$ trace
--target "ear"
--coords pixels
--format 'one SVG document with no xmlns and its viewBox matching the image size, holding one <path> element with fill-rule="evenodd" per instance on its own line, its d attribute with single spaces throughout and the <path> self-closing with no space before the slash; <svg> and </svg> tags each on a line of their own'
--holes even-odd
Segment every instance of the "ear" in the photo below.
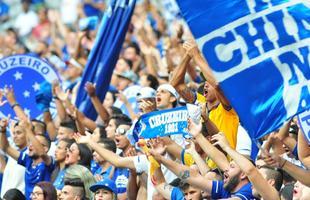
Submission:
<svg viewBox="0 0 310 200">
<path fill-rule="evenodd" d="M 247 177 L 245 173 L 243 172 L 241 172 L 240 176 L 241 180 L 247 179 Z"/>
<path fill-rule="evenodd" d="M 174 96 L 171 95 L 170 99 L 169 100 L 170 103 L 172 103 L 177 100 Z"/>
<path fill-rule="evenodd" d="M 270 179 L 266 181 L 272 186 L 274 186 L 275 182 L 275 180 L 274 179 Z"/>
</svg>

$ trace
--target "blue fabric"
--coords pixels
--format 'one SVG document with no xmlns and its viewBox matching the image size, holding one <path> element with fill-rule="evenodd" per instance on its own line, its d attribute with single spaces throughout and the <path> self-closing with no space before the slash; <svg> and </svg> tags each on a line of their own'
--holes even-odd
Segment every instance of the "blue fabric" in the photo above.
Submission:
<svg viewBox="0 0 310 200">
<path fill-rule="evenodd" d="M 81 84 L 79 88 L 76 101 L 76 105 L 78 106 L 79 110 L 86 114 L 86 116 L 95 121 L 97 114 L 86 91 L 84 90 L 84 86 L 88 81 L 96 84 L 96 93 L 102 102 L 108 89 L 112 74 L 125 38 L 125 37 L 135 5 L 135 0 L 126 1 L 124 0 L 113 0 L 103 17 L 99 28 L 94 46 L 91 51 L 83 74 Z"/>
<path fill-rule="evenodd" d="M 83 7 L 85 15 L 89 17 L 92 16 L 102 17 L 102 12 L 101 10 L 94 7 L 90 4 L 88 3 L 84 3 L 84 6 Z M 93 0 L 93 3 L 97 3 L 104 2 L 103 0 Z"/>
<path fill-rule="evenodd" d="M 184 198 L 184 196 L 182 190 L 181 191 L 178 187 L 174 187 L 171 193 L 171 200 L 183 200 Z"/>
<path fill-rule="evenodd" d="M 52 87 L 50 83 L 46 81 L 45 81 L 40 84 L 40 88 L 38 92 L 35 93 L 35 98 L 37 106 L 37 108 L 43 112 L 49 110 L 49 107 L 52 100 Z"/>
<path fill-rule="evenodd" d="M 310 107 L 310 92 L 308 86 L 310 78 L 309 55 L 309 44 L 310 32 L 304 23 L 310 21 L 310 8 L 303 3 L 292 0 L 273 0 L 268 2 L 260 0 L 247 1 L 241 0 L 223 0 L 219 1 L 209 0 L 177 0 L 180 10 L 196 40 L 213 73 L 225 95 L 238 114 L 240 120 L 252 138 L 257 139 L 281 127 L 284 122 L 297 114 L 302 112 Z M 294 26 L 293 36 L 289 29 Z"/>
<path fill-rule="evenodd" d="M 0 17 L 5 16 L 7 16 L 9 13 L 9 6 L 5 3 L 2 1 L 0 1 Z"/>
<path fill-rule="evenodd" d="M 292 154 L 296 157 L 294 158 L 299 159 L 298 154 L 298 148 L 297 144 L 296 144 L 292 152 Z"/>
<path fill-rule="evenodd" d="M 213 181 L 212 184 L 212 190 L 211 195 L 212 199 L 219 199 L 233 197 L 238 197 L 242 200 L 249 200 L 256 199 L 252 194 L 252 187 L 251 183 L 249 183 L 245 185 L 236 192 L 235 193 L 231 193 L 225 190 L 224 187 L 224 182 L 222 181 Z"/>
<path fill-rule="evenodd" d="M 21 152 L 19 157 L 18 159 L 18 163 L 26 168 L 25 177 L 25 194 L 27 199 L 30 199 L 30 195 L 36 183 L 43 181 L 50 181 L 50 177 L 52 172 L 51 170 L 53 170 L 47 166 L 46 166 L 44 162 L 42 162 L 38 164 L 33 166 L 33 159 L 29 157 L 29 155 L 24 151 L 22 152 Z"/>
<path fill-rule="evenodd" d="M 130 172 L 128 168 L 116 168 L 113 175 L 112 179 L 115 183 L 117 188 L 117 192 L 118 194 L 125 193 L 127 188 L 128 179 L 129 179 Z"/>
<path fill-rule="evenodd" d="M 111 165 L 106 171 L 102 172 L 102 168 L 100 167 L 95 171 L 94 176 L 97 175 L 99 175 L 103 178 L 101 179 L 109 178 L 110 175 L 113 168 Z"/>
<path fill-rule="evenodd" d="M 66 171 L 64 168 L 63 170 L 61 170 L 59 171 L 57 176 L 53 184 L 57 191 L 58 190 L 62 190 L 62 189 L 64 186 L 64 179 Z"/>
<path fill-rule="evenodd" d="M 100 165 L 96 162 L 93 160 L 91 162 L 91 170 L 92 174 L 96 174 L 95 173 L 100 167 Z"/>
<path fill-rule="evenodd" d="M 150 138 L 163 137 L 175 134 L 181 134 L 188 135 L 187 128 L 188 112 L 186 106 L 182 107 L 179 107 L 171 109 L 168 109 L 160 111 L 156 111 L 145 114 L 141 116 L 135 126 L 133 133 L 135 139 L 140 138 Z"/>
</svg>

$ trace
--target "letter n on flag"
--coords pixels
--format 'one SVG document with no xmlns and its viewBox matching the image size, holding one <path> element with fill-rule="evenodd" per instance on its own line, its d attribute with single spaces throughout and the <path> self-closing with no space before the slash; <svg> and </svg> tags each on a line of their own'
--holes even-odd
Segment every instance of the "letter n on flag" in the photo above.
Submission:
<svg viewBox="0 0 310 200">
<path fill-rule="evenodd" d="M 238 114 L 243 125 L 247 130 L 252 139 L 256 139 L 280 127 L 285 121 L 299 113 L 310 108 L 310 69 L 309 65 L 310 59 L 310 2 L 306 0 L 211 0 L 177 0 L 180 10 L 196 40 L 198 45 L 226 96 Z"/>
</svg>

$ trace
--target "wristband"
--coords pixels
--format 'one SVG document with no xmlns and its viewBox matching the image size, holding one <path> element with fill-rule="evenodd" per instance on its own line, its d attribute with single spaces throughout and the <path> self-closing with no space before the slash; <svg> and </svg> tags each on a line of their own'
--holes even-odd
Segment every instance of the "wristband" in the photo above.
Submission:
<svg viewBox="0 0 310 200">
<path fill-rule="evenodd" d="M 13 103 L 15 104 L 11 105 L 11 108 L 14 109 L 14 107 L 19 106 L 21 106 L 17 103 Z"/>
</svg>

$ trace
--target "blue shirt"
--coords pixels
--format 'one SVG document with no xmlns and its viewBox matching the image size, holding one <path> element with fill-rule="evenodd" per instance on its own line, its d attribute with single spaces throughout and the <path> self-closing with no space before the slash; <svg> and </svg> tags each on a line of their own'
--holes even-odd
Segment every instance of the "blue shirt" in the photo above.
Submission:
<svg viewBox="0 0 310 200">
<path fill-rule="evenodd" d="M 62 189 L 64 186 L 64 179 L 66 171 L 65 168 L 61 170 L 60 170 L 57 175 L 53 184 L 56 190 L 62 190 Z"/>
<path fill-rule="evenodd" d="M 116 168 L 113 175 L 112 179 L 115 183 L 117 188 L 117 194 L 125 193 L 127 188 L 128 179 L 129 179 L 130 172 L 128 168 Z"/>
<path fill-rule="evenodd" d="M 113 168 L 113 166 L 110 166 L 107 168 L 108 169 L 102 172 L 102 168 L 100 167 L 97 169 L 93 175 L 96 176 L 94 175 L 98 175 L 102 176 L 102 179 L 106 179 L 107 177 L 109 180 L 109 177 Z"/>
<path fill-rule="evenodd" d="M 235 193 L 231 193 L 225 190 L 224 187 L 224 182 L 222 181 L 213 181 L 212 186 L 212 190 L 211 195 L 212 199 L 219 199 L 233 197 L 237 197 L 241 199 L 242 200 L 253 200 L 257 199 L 252 195 L 252 187 L 251 183 L 249 183 L 245 185 L 236 192 Z"/>
<path fill-rule="evenodd" d="M 96 174 L 95 173 L 100 167 L 100 165 L 96 162 L 93 160 L 91 160 L 91 170 L 90 170 L 92 174 Z"/>
<path fill-rule="evenodd" d="M 184 199 L 184 195 L 183 193 L 178 187 L 174 187 L 171 193 L 171 200 L 182 200 Z"/>
<path fill-rule="evenodd" d="M 30 195 L 36 183 L 43 181 L 50 181 L 50 177 L 52 172 L 52 167 L 48 166 L 46 166 L 44 162 L 42 162 L 36 165 L 32 165 L 33 163 L 33 159 L 24 151 L 22 152 L 21 152 L 19 157 L 18 159 L 18 163 L 26 168 L 25 177 L 25 194 L 27 199 L 30 199 Z"/>
</svg>

